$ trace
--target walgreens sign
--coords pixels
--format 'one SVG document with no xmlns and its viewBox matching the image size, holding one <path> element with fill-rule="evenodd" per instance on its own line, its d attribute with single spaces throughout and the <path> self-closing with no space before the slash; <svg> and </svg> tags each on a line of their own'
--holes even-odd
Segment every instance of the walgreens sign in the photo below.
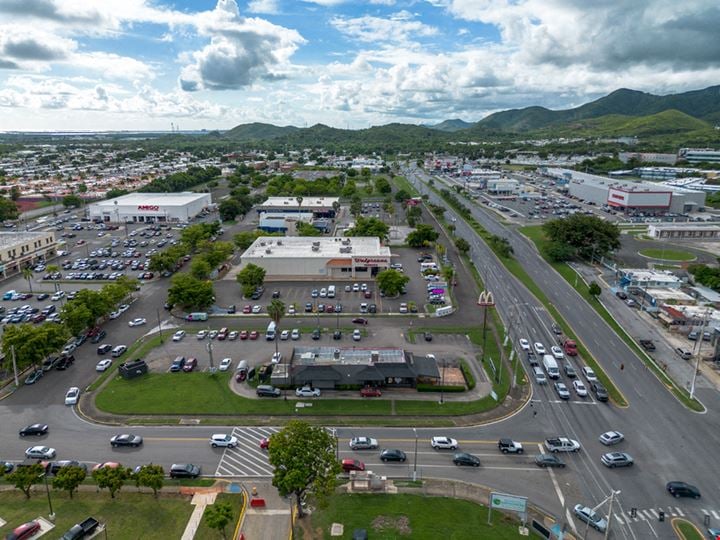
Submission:
<svg viewBox="0 0 720 540">
<path fill-rule="evenodd" d="M 160 210 L 160 209 L 159 205 L 138 205 L 137 209 L 140 211 L 154 211 L 156 212 Z"/>
</svg>

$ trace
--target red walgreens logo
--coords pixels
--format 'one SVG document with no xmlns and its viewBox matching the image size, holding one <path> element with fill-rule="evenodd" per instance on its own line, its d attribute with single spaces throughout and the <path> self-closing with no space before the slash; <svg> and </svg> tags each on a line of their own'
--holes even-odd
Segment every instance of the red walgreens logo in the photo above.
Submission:
<svg viewBox="0 0 720 540">
<path fill-rule="evenodd" d="M 159 211 L 159 205 L 138 205 L 138 210 L 151 211 Z"/>
</svg>

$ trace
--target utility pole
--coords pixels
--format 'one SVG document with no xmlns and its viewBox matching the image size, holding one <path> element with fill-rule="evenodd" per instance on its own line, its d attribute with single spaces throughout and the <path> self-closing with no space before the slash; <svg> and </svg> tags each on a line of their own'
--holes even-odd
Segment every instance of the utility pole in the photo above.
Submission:
<svg viewBox="0 0 720 540">
<path fill-rule="evenodd" d="M 708 322 L 708 320 L 710 313 L 710 309 L 706 309 L 705 316 L 704 314 L 702 325 L 697 337 L 696 344 L 694 348 L 696 359 L 691 384 L 690 392 L 689 396 L 691 400 L 694 399 L 695 386 L 696 382 L 697 374 L 699 369 L 699 365 L 701 354 L 700 354 L 702 346 L 703 335 Z"/>
<path fill-rule="evenodd" d="M 12 346 L 11 347 L 11 354 L 12 358 L 14 375 L 15 385 L 17 387 L 19 387 L 18 373 L 17 371 L 16 358 L 14 345 Z"/>
<path fill-rule="evenodd" d="M 417 463 L 418 441 L 418 436 L 416 428 L 413 427 L 413 430 L 415 438 L 414 456 L 413 475 L 413 481 L 414 483 L 417 479 Z"/>
<path fill-rule="evenodd" d="M 157 319 L 158 323 L 159 335 L 161 344 L 163 344 L 162 325 L 161 327 L 160 313 L 159 308 L 156 308 Z"/>
<path fill-rule="evenodd" d="M 210 371 L 212 372 L 214 369 L 213 354 L 213 350 L 212 341 L 209 341 L 206 346 L 209 355 Z"/>
</svg>

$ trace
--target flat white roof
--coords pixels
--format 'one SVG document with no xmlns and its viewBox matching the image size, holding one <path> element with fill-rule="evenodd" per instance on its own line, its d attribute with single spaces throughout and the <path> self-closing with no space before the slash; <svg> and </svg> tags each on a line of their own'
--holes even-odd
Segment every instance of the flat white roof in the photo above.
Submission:
<svg viewBox="0 0 720 540">
<path fill-rule="evenodd" d="M 122 196 L 107 200 L 94 203 L 94 205 L 103 208 L 114 208 L 116 200 L 118 205 L 132 205 L 155 204 L 165 206 L 184 206 L 190 203 L 209 197 L 211 195 L 207 193 L 181 192 L 179 193 L 154 193 L 134 192 Z"/>
<path fill-rule="evenodd" d="M 285 258 L 289 257 L 306 258 L 345 258 L 362 256 L 367 257 L 391 257 L 390 247 L 381 245 L 378 237 L 327 237 L 297 236 L 283 237 L 261 236 L 242 254 L 242 258 Z M 344 250 L 349 247 L 353 248 L 349 252 Z"/>
<path fill-rule="evenodd" d="M 712 223 L 699 224 L 699 223 L 675 223 L 671 224 L 649 224 L 649 229 L 658 230 L 667 230 L 690 231 L 695 231 L 720 230 L 720 225 Z"/>
<path fill-rule="evenodd" d="M 339 202 L 339 197 L 315 197 L 307 196 L 302 198 L 301 204 L 299 205 L 296 197 L 268 197 L 268 199 L 258 206 L 261 208 L 266 207 L 285 207 L 293 209 L 304 208 L 310 208 L 321 207 L 332 208 L 334 202 Z"/>
<path fill-rule="evenodd" d="M 53 232 L 0 232 L 0 248 L 7 248 L 41 239 L 48 237 L 53 236 Z"/>
<path fill-rule="evenodd" d="M 693 297 L 675 288 L 649 288 L 644 291 L 651 296 L 658 300 L 682 300 L 688 302 L 692 302 L 696 300 Z"/>
<path fill-rule="evenodd" d="M 676 283 L 681 281 L 679 278 L 671 273 L 659 272 L 642 269 L 621 269 L 621 272 L 632 280 L 640 282 L 645 281 L 650 281 L 672 283 Z"/>
</svg>

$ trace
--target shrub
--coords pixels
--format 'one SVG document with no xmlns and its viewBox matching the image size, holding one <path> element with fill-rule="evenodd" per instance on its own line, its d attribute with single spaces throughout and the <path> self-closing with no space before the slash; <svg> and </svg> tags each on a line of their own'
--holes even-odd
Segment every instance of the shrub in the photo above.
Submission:
<svg viewBox="0 0 720 540">
<path fill-rule="evenodd" d="M 465 360 L 461 358 L 460 363 L 460 367 L 465 379 L 469 390 L 475 389 L 476 383 L 471 370 L 469 366 Z"/>
</svg>

